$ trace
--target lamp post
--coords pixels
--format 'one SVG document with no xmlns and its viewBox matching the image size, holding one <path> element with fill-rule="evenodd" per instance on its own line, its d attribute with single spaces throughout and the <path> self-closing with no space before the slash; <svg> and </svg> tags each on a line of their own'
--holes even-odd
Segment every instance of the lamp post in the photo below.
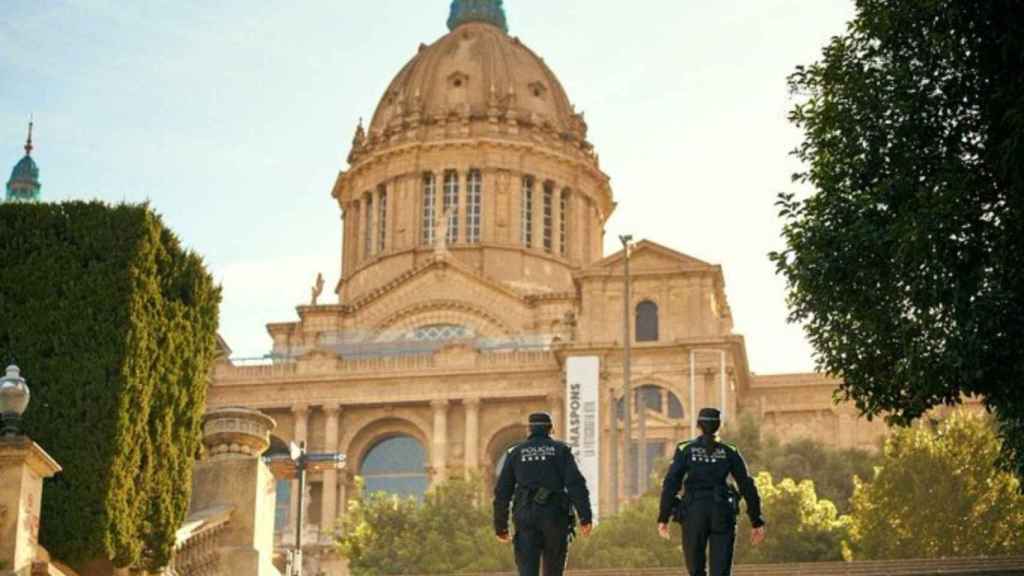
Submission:
<svg viewBox="0 0 1024 576">
<path fill-rule="evenodd" d="M 630 480 L 630 467 L 632 463 L 630 456 L 632 449 L 632 421 L 631 364 L 631 341 L 630 320 L 631 298 L 630 257 L 630 244 L 633 239 L 632 235 L 620 235 L 619 238 L 623 246 L 624 256 L 624 272 L 623 327 L 624 349 L 623 368 L 624 390 L 623 402 L 624 414 L 624 429 L 623 456 L 625 463 L 624 489 L 627 497 L 632 496 L 633 484 Z"/>
<path fill-rule="evenodd" d="M 306 477 L 306 472 L 343 469 L 346 459 L 345 455 L 337 452 L 311 453 L 306 451 L 305 442 L 296 443 L 292 442 L 289 448 L 289 453 L 278 453 L 265 456 L 264 460 L 277 475 L 290 477 L 295 476 L 298 481 L 298 508 L 296 516 L 296 532 L 295 547 L 291 560 L 291 569 L 286 576 L 302 576 L 302 543 L 303 517 Z"/>
<path fill-rule="evenodd" d="M 0 379 L 0 422 L 2 426 L 0 430 L 0 436 L 7 437 L 14 437 L 20 434 L 19 427 L 22 415 L 25 411 L 30 401 L 30 391 L 24 378 L 20 376 L 20 369 L 14 365 L 9 365 L 6 370 L 6 375 Z"/>
</svg>

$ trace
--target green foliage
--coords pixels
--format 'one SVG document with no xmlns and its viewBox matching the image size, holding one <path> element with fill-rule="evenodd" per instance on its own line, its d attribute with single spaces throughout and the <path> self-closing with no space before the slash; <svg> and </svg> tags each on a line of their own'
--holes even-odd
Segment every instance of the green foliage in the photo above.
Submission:
<svg viewBox="0 0 1024 576">
<path fill-rule="evenodd" d="M 843 559 L 843 543 L 848 537 L 850 520 L 848 516 L 840 516 L 832 502 L 818 497 L 813 480 L 796 481 L 787 478 L 775 484 L 770 473 L 762 472 L 757 476 L 756 481 L 769 521 L 768 533 L 765 541 L 757 547 L 751 545 L 748 537 L 751 529 L 749 519 L 743 515 L 739 524 L 736 554 L 737 561 L 745 563 L 763 563 L 837 561 Z"/>
<path fill-rule="evenodd" d="M 646 495 L 619 511 L 617 515 L 604 518 L 595 527 L 589 538 L 580 538 L 571 546 L 569 556 L 569 567 L 576 569 L 629 568 L 671 567 L 679 566 L 682 561 L 681 534 L 677 523 L 672 526 L 673 537 L 671 541 L 666 541 L 658 537 L 656 529 L 659 504 L 658 496 Z"/>
<path fill-rule="evenodd" d="M 762 438 L 759 424 L 752 416 L 744 415 L 739 420 L 735 431 L 727 429 L 722 432 L 733 438 L 745 460 L 752 476 L 762 471 L 770 473 L 772 478 L 788 478 L 796 481 L 811 480 L 819 497 L 833 503 L 840 514 L 848 514 L 850 507 L 849 501 L 854 491 L 854 477 L 865 479 L 872 477 L 874 468 L 881 460 L 881 455 L 862 449 L 834 449 L 815 439 L 802 439 L 783 444 L 775 436 L 767 435 Z"/>
<path fill-rule="evenodd" d="M 851 547 L 856 559 L 936 558 L 943 557 L 1024 554 L 1024 497 L 1020 493 L 1020 483 L 1012 474 L 998 471 L 995 464 L 1000 455 L 1000 441 L 989 423 L 977 417 L 957 415 L 939 424 L 935 430 L 925 426 L 899 430 L 886 442 L 884 463 L 870 482 L 858 483 L 853 502 Z"/>
<path fill-rule="evenodd" d="M 199 447 L 199 422 L 204 409 L 207 378 L 215 351 L 220 293 L 199 257 L 185 250 L 148 207 L 72 202 L 60 204 L 0 204 L 0 258 L 7 281 L 0 283 L 0 354 L 18 362 L 32 389 L 32 401 L 25 416 L 25 430 L 63 466 L 64 472 L 46 483 L 43 500 L 41 541 L 56 557 L 73 564 L 100 558 L 111 559 L 116 566 L 155 569 L 167 563 L 174 541 L 174 533 L 184 519 L 190 497 L 192 464 Z"/>
<path fill-rule="evenodd" d="M 963 395 L 978 395 L 997 416 L 1004 441 L 1002 464 L 1024 478 L 1024 396 L 1018 390 L 1024 371 L 1024 272 L 1018 258 L 1024 251 L 1024 41 L 1024 4 L 1016 0 L 909 0 L 903 1 L 857 0 L 857 13 L 846 34 L 831 39 L 818 63 L 798 68 L 788 81 L 799 100 L 789 118 L 805 135 L 795 154 L 806 166 L 794 179 L 812 185 L 816 192 L 805 200 L 783 193 L 779 203 L 786 249 L 770 256 L 787 282 L 791 321 L 804 323 L 821 369 L 842 379 L 838 397 L 853 401 L 867 417 L 885 415 L 891 423 L 908 424 L 936 405 L 958 405 Z"/>
<path fill-rule="evenodd" d="M 351 501 L 338 540 L 340 553 L 349 560 L 349 566 L 354 576 L 398 574 L 436 574 L 473 573 L 508 570 L 515 567 L 511 547 L 495 540 L 491 518 L 491 507 L 480 480 L 452 479 L 431 490 L 421 502 L 411 498 L 399 498 L 382 493 L 363 495 Z"/>
</svg>

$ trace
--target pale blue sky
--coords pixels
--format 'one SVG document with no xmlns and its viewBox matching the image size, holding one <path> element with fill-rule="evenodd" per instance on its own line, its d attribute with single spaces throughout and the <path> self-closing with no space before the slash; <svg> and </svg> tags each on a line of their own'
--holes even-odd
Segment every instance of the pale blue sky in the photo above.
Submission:
<svg viewBox="0 0 1024 576">
<path fill-rule="evenodd" d="M 295 305 L 306 301 L 317 271 L 333 286 L 340 271 L 340 212 L 329 194 L 337 172 L 343 168 L 357 119 L 370 116 L 389 81 L 422 43 L 444 35 L 449 0 L 307 0 L 292 2 L 249 0 L 4 0 L 0 32 L 0 167 L 4 181 L 21 154 L 27 116 L 36 114 L 36 151 L 46 199 L 149 200 L 187 245 L 201 253 L 224 288 L 221 332 L 239 356 L 259 356 L 270 349 L 264 323 L 295 320 Z M 745 335 L 753 371 L 765 373 L 811 369 L 811 351 L 799 327 L 786 324 L 783 285 L 765 254 L 782 246 L 774 202 L 777 192 L 795 189 L 788 178 L 797 166 L 787 153 L 800 139 L 784 119 L 792 103 L 784 80 L 796 65 L 814 60 L 829 37 L 842 32 L 853 13 L 852 0 L 506 0 L 511 32 L 546 59 L 590 124 L 590 133 L 620 206 L 607 226 L 606 254 L 614 250 L 620 232 L 650 239 L 723 266 L 737 331 Z"/>
</svg>

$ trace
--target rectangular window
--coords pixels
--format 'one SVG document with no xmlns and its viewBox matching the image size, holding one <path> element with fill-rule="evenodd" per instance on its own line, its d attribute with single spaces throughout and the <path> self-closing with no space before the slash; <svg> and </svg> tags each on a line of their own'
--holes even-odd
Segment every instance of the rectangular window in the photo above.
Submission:
<svg viewBox="0 0 1024 576">
<path fill-rule="evenodd" d="M 563 258 L 568 255 L 567 236 L 567 223 L 569 220 L 569 199 L 570 191 L 564 188 L 560 196 L 560 220 L 559 225 L 560 247 L 560 254 Z"/>
<path fill-rule="evenodd" d="M 525 176 L 522 181 L 521 204 L 521 243 L 527 248 L 532 247 L 533 233 L 533 186 L 534 182 L 532 176 Z"/>
<path fill-rule="evenodd" d="M 482 182 L 480 170 L 471 170 L 468 177 L 467 196 L 467 215 L 466 224 L 467 242 L 473 244 L 480 242 L 481 208 Z"/>
<path fill-rule="evenodd" d="M 367 193 L 365 202 L 366 210 L 364 237 L 364 255 L 368 257 L 373 253 L 373 228 L 372 224 L 373 214 L 373 204 L 372 197 Z"/>
<path fill-rule="evenodd" d="M 378 187 L 378 246 L 377 251 L 382 254 L 385 250 L 387 230 L 388 202 L 387 192 L 384 184 Z"/>
<path fill-rule="evenodd" d="M 458 204 L 459 184 L 458 173 L 454 171 L 446 171 L 444 179 L 443 216 L 446 220 L 446 235 L 445 240 L 446 244 L 454 244 L 458 238 Z"/>
<path fill-rule="evenodd" d="M 436 190 L 435 176 L 431 173 L 427 173 L 423 176 L 422 211 L 421 226 L 422 230 L 421 239 L 423 245 L 428 246 L 433 245 L 435 241 L 435 216 L 436 206 L 435 202 Z"/>
<path fill-rule="evenodd" d="M 551 253 L 553 249 L 552 227 L 553 223 L 553 198 L 554 186 L 552 182 L 547 182 L 544 187 L 543 198 L 543 247 L 546 253 Z"/>
</svg>

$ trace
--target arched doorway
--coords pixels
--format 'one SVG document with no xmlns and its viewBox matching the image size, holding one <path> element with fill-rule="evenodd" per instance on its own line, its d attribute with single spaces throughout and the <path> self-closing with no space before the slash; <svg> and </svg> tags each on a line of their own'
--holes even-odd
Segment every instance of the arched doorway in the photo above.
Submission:
<svg viewBox="0 0 1024 576">
<path fill-rule="evenodd" d="M 426 492 L 428 485 L 426 466 L 426 450 L 419 440 L 409 435 L 395 435 L 380 440 L 368 450 L 360 465 L 360 474 L 364 480 L 366 493 L 382 492 L 403 497 L 409 496 L 422 497 Z"/>
</svg>

